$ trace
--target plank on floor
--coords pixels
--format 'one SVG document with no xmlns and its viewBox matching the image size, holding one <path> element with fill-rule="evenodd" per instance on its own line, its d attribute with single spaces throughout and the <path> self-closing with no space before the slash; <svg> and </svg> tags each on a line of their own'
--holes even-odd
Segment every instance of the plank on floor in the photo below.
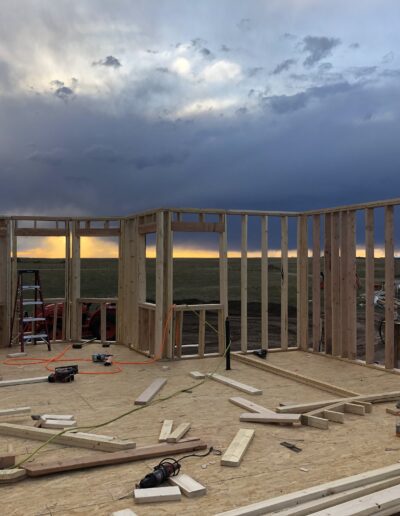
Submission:
<svg viewBox="0 0 400 516">
<path fill-rule="evenodd" d="M 31 378 L 17 379 L 2 381 L 0 381 L 0 387 L 14 386 L 17 385 L 30 384 L 37 383 L 48 382 L 48 376 L 43 376 L 45 377 L 37 377 Z"/>
<path fill-rule="evenodd" d="M 197 379 L 204 379 L 206 376 L 206 374 L 198 371 L 193 371 L 189 373 L 192 378 Z"/>
<path fill-rule="evenodd" d="M 323 418 L 315 416 L 311 416 L 306 414 L 302 414 L 304 415 L 301 415 L 301 423 L 306 426 L 310 426 L 316 428 L 326 430 L 329 428 L 329 423 L 328 419 Z"/>
<path fill-rule="evenodd" d="M 4 409 L 0 410 L 0 416 L 10 416 L 19 415 L 30 414 L 31 412 L 31 408 L 29 407 L 19 407 L 21 408 Z"/>
<path fill-rule="evenodd" d="M 14 468 L 10 469 L 0 470 L 0 484 L 4 483 L 13 482 L 20 480 L 26 477 L 26 472 L 24 469 L 20 468 Z"/>
<path fill-rule="evenodd" d="M 22 425 L 6 423 L 0 423 L 0 434 L 9 436 L 42 441 L 46 441 L 51 437 L 56 436 L 52 442 L 55 444 L 60 444 L 98 450 L 111 452 L 113 451 L 130 449 L 136 446 L 133 441 L 115 439 L 111 441 L 103 439 L 98 436 L 89 437 L 68 432 L 62 435 L 57 435 L 59 432 L 47 429 L 38 428 Z"/>
<path fill-rule="evenodd" d="M 142 393 L 135 401 L 135 405 L 145 405 L 150 402 L 166 383 L 168 379 L 162 378 L 158 378 L 152 382 L 150 386 L 144 391 Z"/>
<path fill-rule="evenodd" d="M 181 493 L 179 487 L 175 486 L 171 486 L 169 487 L 161 487 L 142 489 L 134 489 L 134 498 L 137 503 L 150 503 L 172 501 L 177 501 L 181 500 Z"/>
<path fill-rule="evenodd" d="M 239 466 L 245 453 L 251 442 L 254 436 L 255 431 L 251 429 L 240 429 L 221 458 L 221 466 L 231 466 L 235 467 Z"/>
<path fill-rule="evenodd" d="M 112 513 L 111 516 L 137 516 L 136 512 L 135 514 L 131 509 L 124 509 Z"/>
<path fill-rule="evenodd" d="M 171 434 L 173 425 L 173 420 L 164 420 L 163 423 L 160 433 L 159 438 L 159 442 L 164 442 L 166 441 L 168 436 Z"/>
<path fill-rule="evenodd" d="M 64 420 L 62 421 L 69 420 L 74 420 L 74 416 L 73 415 L 69 415 L 51 414 L 45 414 L 40 416 L 40 418 L 43 420 Z"/>
<path fill-rule="evenodd" d="M 14 358 L 23 357 L 27 355 L 27 353 L 25 352 L 16 352 L 18 353 L 13 353 L 7 354 L 7 358 Z"/>
<path fill-rule="evenodd" d="M 77 423 L 73 420 L 58 420 L 46 419 L 41 422 L 40 426 L 41 428 L 58 429 L 63 429 L 67 428 L 76 427 Z"/>
<path fill-rule="evenodd" d="M 206 494 L 206 487 L 205 487 L 188 475 L 181 473 L 176 476 L 172 477 L 171 476 L 168 480 L 170 484 L 179 487 L 182 493 L 186 496 L 190 498 L 198 497 Z"/>
<path fill-rule="evenodd" d="M 234 404 L 251 412 L 260 413 L 265 413 L 265 412 L 269 413 L 276 414 L 276 412 L 264 407 L 254 403 L 253 402 L 241 397 L 231 397 L 233 398 L 229 398 L 229 401 Z"/>
<path fill-rule="evenodd" d="M 291 425 L 295 423 L 300 423 L 301 414 L 287 414 L 265 413 L 242 413 L 240 416 L 240 421 L 243 422 L 268 423 L 286 424 Z"/>
<path fill-rule="evenodd" d="M 209 376 L 212 379 L 218 382 L 223 384 L 237 389 L 248 394 L 255 395 L 262 395 L 262 390 L 253 387 L 242 383 L 230 378 L 214 373 L 210 373 Z"/>
<path fill-rule="evenodd" d="M 188 432 L 192 424 L 188 423 L 181 423 L 165 440 L 169 443 L 174 443 L 178 441 Z"/>
</svg>

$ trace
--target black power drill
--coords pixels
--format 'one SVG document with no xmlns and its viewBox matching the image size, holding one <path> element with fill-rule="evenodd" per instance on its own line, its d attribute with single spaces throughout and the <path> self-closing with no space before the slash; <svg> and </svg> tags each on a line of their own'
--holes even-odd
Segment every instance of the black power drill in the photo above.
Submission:
<svg viewBox="0 0 400 516">
<path fill-rule="evenodd" d="M 175 476 L 179 473 L 181 466 L 179 461 L 171 462 L 167 459 L 165 459 L 155 466 L 153 472 L 148 474 L 137 484 L 136 488 L 151 488 L 156 487 L 162 484 L 168 477 Z"/>
<path fill-rule="evenodd" d="M 74 381 L 74 375 L 78 373 L 78 365 L 71 365 L 69 366 L 56 367 L 54 372 L 48 376 L 48 381 L 51 383 L 68 383 Z"/>
</svg>

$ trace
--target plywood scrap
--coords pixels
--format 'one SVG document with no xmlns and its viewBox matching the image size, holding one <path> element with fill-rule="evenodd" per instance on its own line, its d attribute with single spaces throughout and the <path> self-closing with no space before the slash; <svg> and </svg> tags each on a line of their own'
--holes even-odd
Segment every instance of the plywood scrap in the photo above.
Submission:
<svg viewBox="0 0 400 516">
<path fill-rule="evenodd" d="M 253 403 L 253 402 L 241 397 L 232 397 L 228 399 L 232 403 L 242 408 L 246 409 L 250 412 L 259 413 L 266 413 L 264 412 L 271 413 L 275 414 L 277 413 L 273 411 L 260 405 Z"/>
<path fill-rule="evenodd" d="M 242 413 L 240 416 L 240 421 L 243 422 L 266 423 L 271 423 L 291 425 L 295 423 L 299 423 L 301 415 L 289 414 L 278 414 L 271 412 L 272 413 Z"/>
<path fill-rule="evenodd" d="M 253 387 L 242 383 L 230 378 L 214 373 L 210 373 L 208 376 L 212 379 L 218 382 L 236 389 L 251 395 L 262 395 L 262 390 Z"/>
<path fill-rule="evenodd" d="M 231 466 L 235 467 L 239 466 L 247 449 L 249 446 L 254 436 L 255 431 L 251 429 L 240 429 L 221 458 L 221 466 Z"/>
<path fill-rule="evenodd" d="M 57 435 L 59 432 L 53 430 L 7 423 L 0 423 L 0 434 L 27 439 L 32 439 L 42 441 L 46 441 L 51 437 L 56 436 L 52 442 L 55 444 L 61 444 L 69 446 L 73 446 L 110 452 L 120 450 L 130 449 L 136 446 L 133 441 L 115 439 L 111 441 L 103 439 L 97 436 L 91 437 L 68 432 L 61 435 Z"/>
<path fill-rule="evenodd" d="M 316 500 L 353 489 L 391 478 L 400 477 L 400 464 L 393 464 L 393 465 L 352 476 L 343 478 L 316 486 L 248 505 L 221 513 L 215 516 L 253 516 L 272 513 L 279 511 L 305 503 Z"/>
<path fill-rule="evenodd" d="M 0 470 L 0 484 L 18 481 L 26 477 L 26 472 L 24 469 L 20 468 L 11 468 L 13 469 L 8 469 Z"/>
<path fill-rule="evenodd" d="M 170 477 L 168 478 L 168 482 L 172 485 L 179 487 L 182 493 L 187 497 L 192 498 L 202 496 L 206 494 L 206 488 L 201 484 L 188 475 L 181 473 L 176 476 Z"/>
<path fill-rule="evenodd" d="M 182 423 L 167 437 L 166 441 L 169 443 L 174 443 L 180 440 L 189 430 L 192 424 L 188 423 Z"/>
<path fill-rule="evenodd" d="M 150 386 L 135 400 L 134 405 L 145 405 L 150 402 L 166 383 L 168 379 L 162 378 L 158 378 L 152 382 Z"/>
<path fill-rule="evenodd" d="M 159 442 L 163 442 L 167 441 L 167 437 L 171 434 L 173 425 L 173 420 L 164 420 L 163 423 L 160 434 L 159 438 Z"/>
<path fill-rule="evenodd" d="M 204 379 L 206 376 L 206 374 L 198 371 L 193 371 L 189 373 L 192 378 L 197 379 Z"/>
<path fill-rule="evenodd" d="M 18 408 L 4 409 L 0 410 L 0 417 L 11 416 L 29 415 L 31 412 L 31 408 L 29 407 L 20 407 Z"/>
<path fill-rule="evenodd" d="M 76 427 L 77 423 L 73 420 L 45 419 L 45 420 L 41 421 L 40 427 L 42 428 L 57 429 L 62 429 Z"/>
<path fill-rule="evenodd" d="M 119 464 L 161 457 L 175 456 L 180 453 L 186 453 L 206 449 L 207 445 L 201 440 L 172 444 L 162 443 L 155 445 L 104 454 L 91 455 L 70 459 L 66 459 L 43 463 L 36 462 L 23 464 L 22 466 L 27 472 L 28 476 L 40 476 L 53 474 L 68 471 L 86 469 L 96 467 Z"/>
<path fill-rule="evenodd" d="M 136 512 L 135 514 L 131 509 L 124 509 L 112 513 L 111 516 L 137 516 Z"/>
<path fill-rule="evenodd" d="M 0 387 L 15 386 L 15 385 L 32 384 L 37 383 L 48 382 L 48 376 L 43 376 L 45 377 L 37 377 L 31 378 L 17 379 L 2 381 L 0 381 Z"/>
<path fill-rule="evenodd" d="M 175 486 L 171 486 L 169 487 L 161 487 L 142 489 L 134 489 L 134 498 L 136 503 L 153 503 L 171 501 L 181 501 L 181 493 L 179 487 Z"/>
</svg>

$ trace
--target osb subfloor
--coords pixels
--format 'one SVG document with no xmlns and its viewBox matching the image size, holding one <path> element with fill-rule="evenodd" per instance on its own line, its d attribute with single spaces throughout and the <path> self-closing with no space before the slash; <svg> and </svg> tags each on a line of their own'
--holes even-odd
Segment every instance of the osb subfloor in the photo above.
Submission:
<svg viewBox="0 0 400 516">
<path fill-rule="evenodd" d="M 122 373 L 113 375 L 78 375 L 72 384 L 36 384 L 1 388 L 0 409 L 31 405 L 33 413 L 70 413 L 75 415 L 79 425 L 88 425 L 102 422 L 132 408 L 134 400 L 156 376 L 169 379 L 160 395 L 167 395 L 181 388 L 197 384 L 187 373 L 192 370 L 211 372 L 220 364 L 220 373 L 262 389 L 263 396 L 248 396 L 211 380 L 189 393 L 182 393 L 172 399 L 145 409 L 98 430 L 98 434 L 107 434 L 135 440 L 138 447 L 157 443 L 163 419 L 173 419 L 175 423 L 190 421 L 192 425 L 189 436 L 197 436 L 217 449 L 225 450 L 239 428 L 254 428 L 257 432 L 239 468 L 220 467 L 218 456 L 211 455 L 206 458 L 189 458 L 182 463 L 182 471 L 190 475 L 207 487 L 207 496 L 162 504 L 136 505 L 131 495 L 134 486 L 160 459 L 104 467 L 20 481 L 0 488 L 2 515 L 107 515 L 124 508 L 130 508 L 139 515 L 208 515 L 338 478 L 391 464 L 400 460 L 400 439 L 395 437 L 395 417 L 385 413 L 385 409 L 394 403 L 374 405 L 373 412 L 364 417 L 347 414 L 345 425 L 331 423 L 328 431 L 305 427 L 291 427 L 239 423 L 239 415 L 243 410 L 227 401 L 230 396 L 243 396 L 272 409 L 281 401 L 308 402 L 335 397 L 324 392 L 234 361 L 230 372 L 224 372 L 224 363 L 219 359 L 209 359 L 125 366 Z M 270 353 L 268 362 L 362 393 L 400 390 L 400 377 L 383 372 L 301 352 Z M 35 449 L 40 442 L 0 436 L 0 452 L 14 452 L 21 456 Z M 4 379 L 41 376 L 47 373 L 42 365 L 10 367 L 0 364 L 0 372 Z M 76 448 L 51 445 L 38 457 L 42 461 L 100 453 Z M 97 345 L 91 345 L 81 350 L 72 350 L 67 354 L 73 364 L 75 357 L 90 357 L 92 353 L 109 351 Z M 125 348 L 114 346 L 111 351 L 121 360 L 144 359 Z M 45 357 L 49 355 L 44 346 L 29 347 L 29 356 Z M 303 449 L 300 454 L 280 446 L 280 441 L 291 441 Z M 87 370 L 108 371 L 102 364 L 87 364 Z M 25 417 L 14 422 L 32 424 L 32 419 Z M 60 343 L 50 355 L 64 348 Z M 0 357 L 4 358 L 8 350 L 1 350 Z"/>
</svg>

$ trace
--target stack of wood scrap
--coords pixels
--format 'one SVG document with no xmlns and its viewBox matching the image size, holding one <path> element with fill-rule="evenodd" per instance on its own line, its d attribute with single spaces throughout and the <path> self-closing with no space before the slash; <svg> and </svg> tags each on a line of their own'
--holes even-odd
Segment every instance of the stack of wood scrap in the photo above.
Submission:
<svg viewBox="0 0 400 516">
<path fill-rule="evenodd" d="M 240 422 L 266 423 L 270 423 L 288 425 L 292 425 L 295 423 L 300 423 L 301 414 L 279 414 L 269 409 L 254 403 L 241 397 L 233 397 L 228 400 L 234 404 L 249 411 L 249 412 L 240 414 Z"/>
<path fill-rule="evenodd" d="M 267 514 L 282 516 L 303 516 L 307 515 L 320 516 L 358 516 L 370 514 L 379 515 L 396 515 L 400 506 L 400 463 L 344 478 L 309 488 L 221 513 L 215 516 L 243 516 Z"/>
</svg>

